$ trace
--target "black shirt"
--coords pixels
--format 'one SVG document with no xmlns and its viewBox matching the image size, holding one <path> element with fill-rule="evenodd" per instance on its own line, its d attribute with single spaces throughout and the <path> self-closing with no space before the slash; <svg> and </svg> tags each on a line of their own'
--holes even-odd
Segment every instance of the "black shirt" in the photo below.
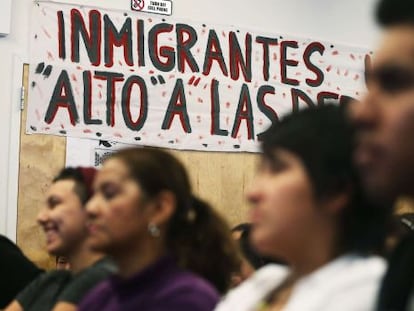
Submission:
<svg viewBox="0 0 414 311">
<path fill-rule="evenodd" d="M 408 234 L 401 240 L 392 254 L 389 262 L 389 266 L 381 286 L 381 288 L 379 296 L 378 311 L 404 311 L 408 309 L 408 303 L 413 292 L 414 288 L 414 231 Z"/>
<path fill-rule="evenodd" d="M 5 308 L 16 296 L 21 290 L 42 272 L 42 270 L 36 267 L 21 251 L 15 244 L 6 237 L 0 234 L 0 309 Z"/>
<path fill-rule="evenodd" d="M 109 260 L 104 258 L 98 261 L 91 266 L 83 270 L 76 274 L 72 274 L 69 270 L 55 270 L 44 274 L 38 277 L 23 290 L 16 298 L 19 303 L 22 307 L 24 311 L 47 311 L 52 310 L 55 305 L 59 302 L 67 302 L 77 305 L 86 293 L 98 283 L 103 280 L 116 271 L 114 264 Z"/>
</svg>

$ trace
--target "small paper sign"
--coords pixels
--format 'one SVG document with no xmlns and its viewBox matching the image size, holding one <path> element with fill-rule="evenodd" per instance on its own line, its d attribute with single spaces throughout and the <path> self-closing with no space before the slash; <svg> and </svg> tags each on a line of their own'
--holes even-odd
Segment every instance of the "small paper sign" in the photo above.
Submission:
<svg viewBox="0 0 414 311">
<path fill-rule="evenodd" d="M 172 15 L 172 1 L 170 0 L 131 0 L 131 9 L 134 11 L 144 12 L 163 15 Z"/>
</svg>

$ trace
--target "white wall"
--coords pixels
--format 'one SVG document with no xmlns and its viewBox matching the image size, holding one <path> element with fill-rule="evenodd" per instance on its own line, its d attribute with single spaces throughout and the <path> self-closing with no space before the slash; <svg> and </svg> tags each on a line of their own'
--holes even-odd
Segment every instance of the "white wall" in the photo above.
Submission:
<svg viewBox="0 0 414 311">
<path fill-rule="evenodd" d="M 192 0 L 174 0 L 173 5 L 173 16 L 178 18 L 217 24 L 227 24 L 253 28 L 271 32 L 283 33 L 363 47 L 374 48 L 379 36 L 379 31 L 374 23 L 372 15 L 375 0 L 258 0 L 254 1 L 226 0 L 212 0 L 208 1 Z M 33 2 L 29 0 L 13 0 L 11 35 L 0 39 L 0 97 L 2 101 L 0 108 L 0 139 L 2 146 L 0 154 L 0 233 L 4 233 L 15 240 L 16 232 L 18 157 L 19 128 L 20 124 L 19 97 L 19 91 L 22 65 L 28 58 L 29 17 Z M 94 5 L 102 7 L 128 10 L 130 6 L 130 0 L 62 0 L 58 2 Z"/>
</svg>

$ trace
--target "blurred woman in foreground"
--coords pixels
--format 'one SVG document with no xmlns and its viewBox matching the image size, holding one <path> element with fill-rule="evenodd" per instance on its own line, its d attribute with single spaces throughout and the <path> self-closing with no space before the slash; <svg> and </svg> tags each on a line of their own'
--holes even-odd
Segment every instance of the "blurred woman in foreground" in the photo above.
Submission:
<svg viewBox="0 0 414 311">
<path fill-rule="evenodd" d="M 290 267 L 268 265 L 260 269 L 248 280 L 227 295 L 217 308 L 216 311 L 273 310 L 308 311 L 344 311 L 373 310 L 380 281 L 386 267 L 385 260 L 372 254 L 382 248 L 390 209 L 375 207 L 364 200 L 352 162 L 353 136 L 342 108 L 330 105 L 300 111 L 271 126 L 262 137 L 262 160 L 255 179 L 246 195 L 252 206 L 250 218 L 252 225 L 251 239 L 254 246 L 261 254 L 285 260 Z"/>
</svg>

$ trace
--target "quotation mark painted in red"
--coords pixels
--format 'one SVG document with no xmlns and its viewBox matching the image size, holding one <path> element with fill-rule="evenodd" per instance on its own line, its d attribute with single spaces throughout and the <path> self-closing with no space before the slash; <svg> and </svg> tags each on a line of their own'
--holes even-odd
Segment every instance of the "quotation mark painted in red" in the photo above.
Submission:
<svg viewBox="0 0 414 311">
<path fill-rule="evenodd" d="M 189 86 L 190 85 L 198 86 L 199 82 L 200 82 L 201 78 L 197 78 L 194 76 L 192 76 L 188 82 Z"/>
</svg>

